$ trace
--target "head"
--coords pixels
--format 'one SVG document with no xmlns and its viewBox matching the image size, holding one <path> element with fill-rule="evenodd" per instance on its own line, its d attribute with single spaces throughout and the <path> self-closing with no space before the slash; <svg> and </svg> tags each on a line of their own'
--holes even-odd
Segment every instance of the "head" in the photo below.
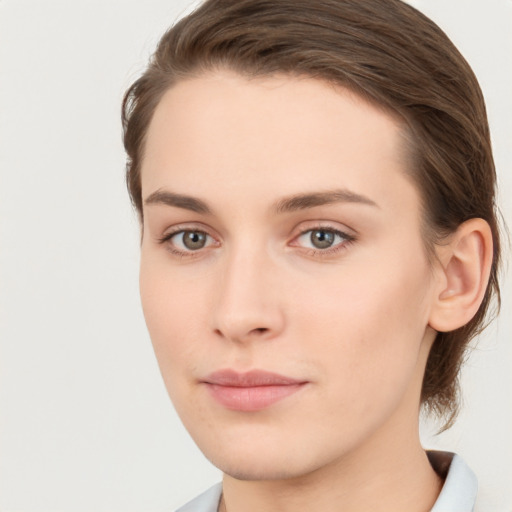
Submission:
<svg viewBox="0 0 512 512">
<path fill-rule="evenodd" d="M 457 377 L 469 342 L 483 327 L 493 296 L 498 297 L 499 238 L 495 206 L 495 176 L 484 102 L 474 73 L 444 33 L 422 14 L 399 0 L 326 0 L 311 2 L 304 0 L 209 0 L 165 33 L 145 73 L 128 89 L 123 106 L 124 142 L 128 157 L 127 178 L 130 195 L 141 219 L 143 246 L 141 284 L 146 318 L 168 389 L 175 385 L 163 346 L 181 336 L 179 329 L 167 337 L 158 319 L 170 315 L 195 317 L 194 304 L 213 318 L 206 321 L 208 334 L 191 326 L 193 340 L 239 343 L 245 331 L 252 333 L 245 349 L 257 339 L 283 339 L 283 359 L 293 353 L 286 311 L 319 318 L 323 326 L 340 313 L 340 323 L 317 333 L 300 324 L 302 333 L 311 340 L 322 335 L 335 364 L 338 349 L 350 354 L 356 341 L 361 352 L 378 350 L 367 340 L 375 338 L 377 331 L 363 325 L 368 317 L 384 325 L 382 353 L 367 367 L 355 356 L 351 389 L 357 394 L 357 376 L 371 374 L 377 361 L 391 368 L 402 365 L 404 370 L 395 384 L 388 382 L 391 374 L 382 373 L 383 380 L 404 389 L 396 401 L 416 389 L 419 404 L 450 421 L 457 411 Z M 352 258 L 347 250 L 349 275 L 333 260 L 298 262 L 285 262 L 270 245 L 261 254 L 228 223 L 228 217 L 253 229 L 253 241 L 278 239 L 279 229 L 290 229 L 284 237 L 289 251 L 302 251 L 305 238 L 346 248 L 361 239 L 362 252 Z M 156 288 L 167 268 L 151 239 L 166 223 L 183 226 L 178 237 L 167 234 L 166 242 L 201 255 L 191 265 L 178 257 L 166 285 L 173 302 L 193 308 L 168 311 Z M 463 315 L 455 312 L 460 284 L 460 261 L 453 254 L 480 243 L 492 248 L 486 260 L 482 280 Z M 394 221 L 404 220 L 380 249 L 385 264 L 374 274 L 363 243 L 376 224 L 365 220 L 367 209 L 379 210 L 382 200 Z M 300 202 L 316 203 L 315 218 L 331 220 L 332 212 L 321 210 L 336 201 L 300 196 L 305 191 L 315 193 L 342 189 L 343 223 L 314 224 L 309 217 L 279 222 L 263 216 L 262 211 L 298 212 Z M 157 203 L 194 213 L 193 223 L 180 214 L 154 221 L 151 234 L 147 211 Z M 306 349 L 291 372 L 295 377 L 321 381 L 321 364 L 308 366 Z M 303 306 L 307 290 L 336 281 L 336 276 L 344 276 L 338 289 Z M 247 298 L 247 309 L 261 311 L 262 317 L 244 324 L 232 311 Z M 339 180 L 325 159 L 316 161 L 315 153 L 339 158 Z M 248 291 L 236 291 L 236 284 L 244 280 L 265 283 Z M 373 402 L 363 400 L 353 418 L 366 417 Z M 268 346 L 280 346 L 277 341 L 260 350 L 267 361 L 280 361 Z M 225 351 L 232 364 L 245 364 L 242 352 Z M 237 167 L 229 166 L 227 137 L 231 137 Z M 366 155 L 374 173 L 367 176 L 361 157 Z M 409 306 L 416 324 L 398 313 Z M 333 335 L 345 324 L 350 340 Z M 169 389 L 179 411 L 183 397 Z M 367 426 L 369 432 L 381 419 L 378 412 Z M 286 290 L 281 293 L 271 285 L 281 280 Z M 415 349 L 407 349 L 406 338 L 416 339 Z M 316 142 L 309 153 L 303 148 L 310 139 Z M 395 275 L 397 263 L 409 273 Z M 350 397 L 344 397 L 338 405 L 349 407 Z M 328 170 L 314 174 L 313 163 Z M 193 376 L 204 379 L 206 366 Z M 165 188 L 177 193 L 157 196 Z M 202 420 L 213 421 L 205 409 Z M 308 134 L 295 126 L 310 126 Z M 225 260 L 218 256 L 227 246 Z M 324 136 L 315 141 L 313 131 Z M 414 262 L 404 256 L 409 250 Z M 366 300 L 374 292 L 375 301 Z"/>
</svg>

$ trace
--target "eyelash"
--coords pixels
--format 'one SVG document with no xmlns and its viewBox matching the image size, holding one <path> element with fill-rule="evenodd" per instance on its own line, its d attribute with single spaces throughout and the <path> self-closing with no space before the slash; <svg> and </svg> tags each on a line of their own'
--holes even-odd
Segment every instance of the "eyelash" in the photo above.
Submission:
<svg viewBox="0 0 512 512">
<path fill-rule="evenodd" d="M 318 249 L 302 247 L 303 251 L 309 256 L 318 257 L 326 257 L 333 256 L 344 250 L 357 240 L 355 236 L 331 227 L 321 225 L 303 230 L 296 236 L 292 239 L 295 241 L 307 234 L 316 231 L 323 231 L 340 237 L 344 240 L 326 249 Z M 158 243 L 163 245 L 167 243 L 167 250 L 173 254 L 181 258 L 192 258 L 200 256 L 202 252 L 202 249 L 195 250 L 183 251 L 175 248 L 170 242 L 172 238 L 181 233 L 197 233 L 202 234 L 211 239 L 214 238 L 204 230 L 200 229 L 186 228 L 177 226 L 176 229 L 158 238 Z M 300 247 L 296 245 L 291 245 L 295 247 Z"/>
</svg>

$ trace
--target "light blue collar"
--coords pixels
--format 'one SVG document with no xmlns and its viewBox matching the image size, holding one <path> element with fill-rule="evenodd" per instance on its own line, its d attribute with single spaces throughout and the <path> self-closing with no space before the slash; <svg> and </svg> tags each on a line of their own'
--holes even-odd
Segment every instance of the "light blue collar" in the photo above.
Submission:
<svg viewBox="0 0 512 512">
<path fill-rule="evenodd" d="M 175 512 L 217 512 L 222 492 L 222 482 L 219 482 L 177 510 Z"/>
<path fill-rule="evenodd" d="M 462 458 L 455 454 L 449 452 L 433 451 L 427 452 L 431 465 L 442 477 L 443 471 L 443 467 L 448 467 L 445 482 L 438 498 L 431 512 L 472 512 L 474 509 L 478 487 L 478 482 L 474 473 L 467 465 Z"/>
</svg>

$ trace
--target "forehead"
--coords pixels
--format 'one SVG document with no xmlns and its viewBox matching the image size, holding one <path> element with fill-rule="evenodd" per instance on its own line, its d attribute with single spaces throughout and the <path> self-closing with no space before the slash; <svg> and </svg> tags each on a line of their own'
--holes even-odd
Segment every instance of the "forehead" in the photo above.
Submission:
<svg viewBox="0 0 512 512">
<path fill-rule="evenodd" d="M 397 118 L 370 104 L 351 91 L 315 79 L 280 76 L 249 79 L 228 71 L 221 71 L 179 82 L 166 92 L 156 109 L 148 131 L 142 173 L 143 197 L 164 186 L 185 193 L 193 183 L 195 195 L 207 196 L 214 188 L 218 196 L 229 197 L 229 192 L 236 190 L 238 196 L 246 194 L 250 197 L 259 194 L 269 198 L 273 195 L 301 193 L 305 190 L 342 187 L 370 195 L 389 195 L 389 190 L 406 180 L 403 128 Z"/>
</svg>

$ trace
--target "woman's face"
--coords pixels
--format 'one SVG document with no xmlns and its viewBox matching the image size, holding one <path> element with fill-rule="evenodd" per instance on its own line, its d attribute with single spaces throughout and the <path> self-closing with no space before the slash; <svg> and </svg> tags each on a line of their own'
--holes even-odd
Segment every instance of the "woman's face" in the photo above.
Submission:
<svg viewBox="0 0 512 512">
<path fill-rule="evenodd" d="M 435 333 L 428 325 L 434 291 L 433 272 L 427 260 L 420 232 L 420 205 L 418 193 L 406 175 L 407 166 L 399 122 L 353 94 L 312 79 L 278 77 L 250 80 L 225 71 L 177 83 L 161 100 L 150 125 L 142 171 L 144 219 L 140 283 L 145 317 L 165 383 L 181 419 L 204 454 L 225 472 L 239 478 L 272 479 L 303 475 L 325 466 L 404 441 L 416 429 L 422 376 L 427 355 Z"/>
</svg>

